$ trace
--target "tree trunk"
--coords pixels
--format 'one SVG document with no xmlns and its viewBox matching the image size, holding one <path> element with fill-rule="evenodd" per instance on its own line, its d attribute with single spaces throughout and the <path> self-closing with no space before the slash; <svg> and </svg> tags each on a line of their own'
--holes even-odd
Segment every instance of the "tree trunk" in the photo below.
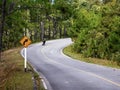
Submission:
<svg viewBox="0 0 120 90">
<path fill-rule="evenodd" d="M 33 40 L 32 31 L 30 30 L 29 29 L 30 40 L 34 41 Z"/>
<path fill-rule="evenodd" d="M 54 40 L 56 33 L 57 35 L 57 23 L 56 19 L 53 18 L 53 38 Z"/>
<path fill-rule="evenodd" d="M 66 36 L 66 27 L 64 25 L 64 39 Z"/>
<path fill-rule="evenodd" d="M 49 20 L 49 39 L 51 39 L 51 31 L 50 22 L 50 18 Z"/>
<path fill-rule="evenodd" d="M 62 29 L 60 25 L 59 29 L 60 33 L 59 31 L 60 35 L 59 33 L 60 36 L 58 37 L 62 38 Z"/>
<path fill-rule="evenodd" d="M 53 17 L 53 31 L 52 35 L 53 33 L 52 37 L 54 40 L 54 34 L 55 36 L 54 32 L 55 34 L 55 25 L 54 21 L 55 22 Z"/>
<path fill-rule="evenodd" d="M 41 26 L 41 39 L 43 42 L 44 36 L 44 24 L 41 20 L 40 28 Z"/>
<path fill-rule="evenodd" d="M 6 4 L 6 0 L 2 0 L 2 16 L 1 21 L 0 25 L 1 23 L 0 27 L 1 31 L 0 29 L 0 54 L 2 50 L 2 40 L 4 29 L 5 21 L 6 9 L 5 11 Z"/>
</svg>

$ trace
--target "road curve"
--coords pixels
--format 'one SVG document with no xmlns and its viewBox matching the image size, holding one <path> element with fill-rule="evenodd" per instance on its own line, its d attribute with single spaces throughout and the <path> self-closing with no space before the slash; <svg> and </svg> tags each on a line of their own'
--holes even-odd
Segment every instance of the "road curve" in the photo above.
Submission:
<svg viewBox="0 0 120 90">
<path fill-rule="evenodd" d="M 35 44 L 32 45 L 27 48 L 27 57 L 28 61 L 35 69 L 38 73 L 43 75 L 47 84 L 48 88 L 48 90 L 120 90 L 120 69 L 115 69 L 102 66 L 98 65 L 92 64 L 87 63 L 76 60 L 73 59 L 66 56 L 62 53 L 62 49 L 73 42 L 71 40 L 70 38 L 65 38 L 67 39 L 62 39 L 47 41 L 45 46 L 41 46 L 43 45 L 41 43 Z"/>
</svg>

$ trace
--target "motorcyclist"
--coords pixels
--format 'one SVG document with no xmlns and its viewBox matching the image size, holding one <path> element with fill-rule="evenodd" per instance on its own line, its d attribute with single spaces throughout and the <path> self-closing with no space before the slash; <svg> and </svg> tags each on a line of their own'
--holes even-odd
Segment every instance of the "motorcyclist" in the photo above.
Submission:
<svg viewBox="0 0 120 90">
<path fill-rule="evenodd" d="M 44 38 L 42 42 L 44 43 L 41 45 L 45 45 L 46 41 Z"/>
</svg>

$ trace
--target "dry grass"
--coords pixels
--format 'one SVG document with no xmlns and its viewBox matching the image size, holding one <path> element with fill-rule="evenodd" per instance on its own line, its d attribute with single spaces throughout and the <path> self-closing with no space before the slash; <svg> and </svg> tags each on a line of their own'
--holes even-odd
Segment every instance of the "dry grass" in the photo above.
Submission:
<svg viewBox="0 0 120 90">
<path fill-rule="evenodd" d="M 75 59 L 86 62 L 91 63 L 97 64 L 110 67 L 119 68 L 120 68 L 120 67 L 117 63 L 117 62 L 103 59 L 93 58 L 90 57 L 88 58 L 83 57 L 82 54 L 74 52 L 73 50 L 72 52 L 72 47 L 70 46 L 67 47 L 63 49 L 65 50 L 63 50 L 65 54 Z"/>
<path fill-rule="evenodd" d="M 34 75 L 33 76 L 34 72 L 35 71 L 31 72 L 24 72 L 24 61 L 20 54 L 20 49 L 21 51 L 22 47 L 18 48 L 16 48 L 5 51 L 1 53 L 0 68 L 0 90 L 33 90 L 33 82 L 32 78 Z M 44 87 L 37 89 L 39 90 L 45 90 L 42 88 Z M 36 83 L 38 80 L 40 79 L 36 79 Z"/>
</svg>

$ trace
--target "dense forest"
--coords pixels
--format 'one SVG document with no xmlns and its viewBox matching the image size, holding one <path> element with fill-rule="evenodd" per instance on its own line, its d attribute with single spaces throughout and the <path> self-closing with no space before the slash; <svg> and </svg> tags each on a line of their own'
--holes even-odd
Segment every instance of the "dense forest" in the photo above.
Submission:
<svg viewBox="0 0 120 90">
<path fill-rule="evenodd" d="M 47 40 L 54 39 L 58 38 L 71 37 L 74 42 L 72 46 L 74 51 L 82 54 L 86 57 L 93 57 L 106 59 L 110 60 L 114 60 L 118 62 L 119 65 L 120 63 L 120 0 L 1 0 L 0 3 L 1 8 L 0 9 L 0 39 L 1 37 L 0 46 L 1 50 L 5 50 L 10 48 L 19 46 L 20 44 L 19 43 L 20 39 L 24 36 L 28 36 L 32 41 L 33 42 L 38 42 L 46 38 Z"/>
</svg>

